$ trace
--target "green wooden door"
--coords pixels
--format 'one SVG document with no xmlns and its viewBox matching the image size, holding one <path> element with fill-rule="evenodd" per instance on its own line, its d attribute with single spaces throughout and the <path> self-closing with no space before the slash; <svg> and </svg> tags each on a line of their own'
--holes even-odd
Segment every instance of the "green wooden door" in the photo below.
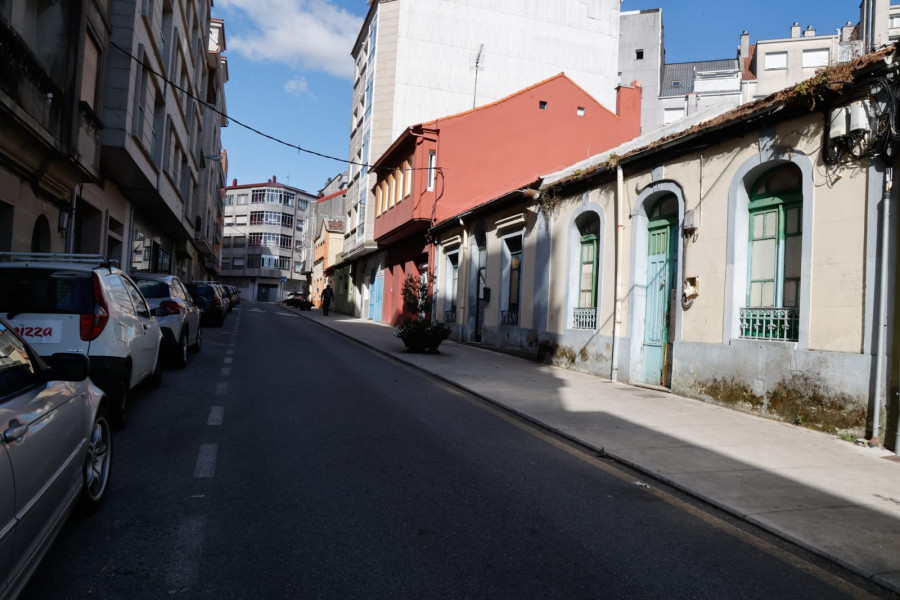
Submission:
<svg viewBox="0 0 900 600">
<path fill-rule="evenodd" d="M 672 346 L 670 338 L 670 330 L 673 290 L 677 289 L 676 283 L 677 265 L 677 245 L 678 201 L 674 195 L 666 195 L 655 204 L 649 215 L 648 235 L 647 281 L 642 362 L 643 366 L 642 381 L 654 385 L 671 386 L 671 362 Z"/>
</svg>

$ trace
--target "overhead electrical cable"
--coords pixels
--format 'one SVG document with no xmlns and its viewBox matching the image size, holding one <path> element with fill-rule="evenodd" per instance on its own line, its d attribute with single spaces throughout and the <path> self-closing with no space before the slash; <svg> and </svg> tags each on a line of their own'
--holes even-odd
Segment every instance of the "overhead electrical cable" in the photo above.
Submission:
<svg viewBox="0 0 900 600">
<path fill-rule="evenodd" d="M 134 55 L 111 40 L 111 45 L 134 61 L 142 64 L 143 68 L 156 76 L 162 81 L 195 100 L 213 112 L 246 129 L 258 135 L 277 143 L 304 153 L 372 170 L 372 165 L 336 157 L 302 147 L 261 131 L 221 111 L 209 103 L 193 94 L 154 69 L 150 68 Z M 428 170 L 428 166 L 424 168 L 413 168 L 410 170 Z"/>
</svg>

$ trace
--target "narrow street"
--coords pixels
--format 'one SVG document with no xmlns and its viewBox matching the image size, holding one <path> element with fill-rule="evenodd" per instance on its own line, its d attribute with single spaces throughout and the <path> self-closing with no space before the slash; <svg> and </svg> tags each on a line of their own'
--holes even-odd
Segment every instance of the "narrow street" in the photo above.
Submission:
<svg viewBox="0 0 900 600">
<path fill-rule="evenodd" d="M 271 304 L 242 303 L 221 328 L 206 328 L 202 353 L 192 356 L 186 369 L 165 371 L 162 388 L 135 394 L 128 427 L 117 434 L 112 488 L 106 504 L 94 517 L 71 519 L 22 594 L 23 599 L 57 599 L 444 598 L 807 598 L 890 597 L 864 582 L 669 491 L 659 492 L 639 484 L 639 477 L 587 454 L 472 397 Z"/>
</svg>

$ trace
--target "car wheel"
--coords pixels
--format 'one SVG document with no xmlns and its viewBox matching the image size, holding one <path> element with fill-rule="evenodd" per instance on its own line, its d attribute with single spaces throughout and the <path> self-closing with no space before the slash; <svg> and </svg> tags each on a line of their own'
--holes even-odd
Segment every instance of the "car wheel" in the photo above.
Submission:
<svg viewBox="0 0 900 600">
<path fill-rule="evenodd" d="M 105 499 L 109 481 L 113 446 L 111 429 L 105 406 L 101 406 L 94 420 L 87 446 L 87 454 L 82 472 L 83 484 L 78 506 L 79 512 L 83 514 L 89 514 L 97 510 Z"/>
<path fill-rule="evenodd" d="M 183 368 L 187 365 L 188 357 L 188 341 L 187 334 L 190 332 L 183 331 L 178 344 L 177 353 L 174 358 L 176 367 Z"/>
<path fill-rule="evenodd" d="M 110 395 L 112 402 L 111 419 L 114 427 L 121 430 L 127 423 L 127 416 L 126 409 L 130 392 L 130 373 L 126 372 L 119 386 L 119 388 L 114 394 Z"/>
<path fill-rule="evenodd" d="M 157 358 L 156 365 L 154 370 L 148 379 L 149 385 L 154 388 L 159 388 L 162 384 L 162 357 L 160 352 Z"/>
<path fill-rule="evenodd" d="M 191 348 L 192 353 L 199 353 L 201 349 L 202 343 L 202 329 L 198 328 L 196 335 L 196 340 L 194 344 Z"/>
</svg>

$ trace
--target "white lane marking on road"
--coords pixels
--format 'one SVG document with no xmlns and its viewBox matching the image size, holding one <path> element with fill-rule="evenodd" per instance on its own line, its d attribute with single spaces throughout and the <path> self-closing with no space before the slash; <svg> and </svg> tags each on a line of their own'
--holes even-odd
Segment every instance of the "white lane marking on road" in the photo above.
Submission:
<svg viewBox="0 0 900 600">
<path fill-rule="evenodd" d="M 173 554 L 166 578 L 167 585 L 170 595 L 181 593 L 186 591 L 196 583 L 201 559 L 203 541 L 207 524 L 207 514 L 187 516 L 180 523 L 176 537 Z"/>
<path fill-rule="evenodd" d="M 224 406 L 211 406 L 209 415 L 207 423 L 208 426 L 217 426 L 222 425 L 224 416 Z"/>
<path fill-rule="evenodd" d="M 224 364 L 232 364 L 233 360 L 233 358 L 231 357 L 225 357 L 224 360 Z"/>
<path fill-rule="evenodd" d="M 220 376 L 225 377 L 230 376 L 231 370 L 231 368 L 227 367 L 223 367 L 220 372 Z"/>
<path fill-rule="evenodd" d="M 234 349 L 233 345 L 231 346 L 229 346 L 226 351 L 226 355 L 230 355 L 234 354 Z"/>
<path fill-rule="evenodd" d="M 215 469 L 218 449 L 218 444 L 202 444 L 200 448 L 195 466 L 194 475 L 195 478 L 209 478 L 213 477 Z"/>
<path fill-rule="evenodd" d="M 217 384 L 215 392 L 215 396 L 223 396 L 227 393 L 228 387 L 228 383 L 221 382 Z"/>
</svg>

